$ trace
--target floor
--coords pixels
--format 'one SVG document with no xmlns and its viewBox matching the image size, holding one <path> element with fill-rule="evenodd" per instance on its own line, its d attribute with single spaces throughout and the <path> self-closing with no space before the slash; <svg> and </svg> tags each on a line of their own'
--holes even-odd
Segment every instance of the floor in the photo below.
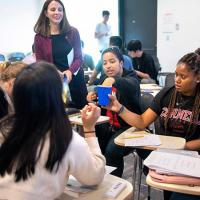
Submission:
<svg viewBox="0 0 200 200">
<path fill-rule="evenodd" d="M 133 156 L 134 155 L 130 154 L 124 158 L 125 165 L 124 170 L 124 172 L 122 178 L 126 179 L 127 180 L 132 183 L 132 179 L 133 165 Z M 147 185 L 145 180 L 146 178 L 143 173 L 142 175 L 141 189 L 140 194 L 140 200 L 147 200 Z M 150 193 L 151 200 L 163 200 L 163 192 L 160 190 L 156 190 L 158 189 L 151 188 L 151 195 Z M 136 193 L 138 192 L 136 191 L 135 191 Z"/>
</svg>

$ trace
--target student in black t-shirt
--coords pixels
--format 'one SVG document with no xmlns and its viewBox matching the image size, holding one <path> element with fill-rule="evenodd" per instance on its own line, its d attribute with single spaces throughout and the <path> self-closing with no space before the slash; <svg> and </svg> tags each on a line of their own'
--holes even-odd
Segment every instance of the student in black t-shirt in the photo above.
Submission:
<svg viewBox="0 0 200 200">
<path fill-rule="evenodd" d="M 148 54 L 142 50 L 142 45 L 141 41 L 137 40 L 130 40 L 127 46 L 128 53 L 132 60 L 134 68 L 135 69 L 138 76 L 141 80 L 142 83 L 158 83 L 157 77 L 158 73 L 152 56 Z"/>
<path fill-rule="evenodd" d="M 140 104 L 140 96 L 141 96 L 140 92 L 139 83 L 137 78 L 133 71 L 128 71 L 123 68 L 123 64 L 124 60 L 123 56 L 118 47 L 111 47 L 103 51 L 102 56 L 103 64 L 103 68 L 106 75 L 102 76 L 98 83 L 99 85 L 108 86 L 112 86 L 112 94 L 115 95 L 119 102 L 126 106 L 131 111 L 139 114 L 141 113 Z M 113 112 L 102 109 L 102 114 L 104 114 L 110 118 L 109 123 L 96 126 L 96 133 L 100 146 L 102 152 L 106 158 L 106 164 L 117 168 L 111 173 L 114 175 L 120 177 L 122 176 L 124 166 L 123 157 L 132 151 L 130 148 L 120 147 L 114 143 L 114 138 L 116 137 L 131 126 L 128 124 L 117 115 L 121 112 L 117 113 Z M 96 92 L 89 92 L 87 98 L 88 102 L 96 100 L 97 96 Z"/>
<path fill-rule="evenodd" d="M 154 121 L 159 117 L 161 128 L 161 134 L 172 136 L 178 136 L 186 139 L 185 150 L 193 150 L 200 151 L 200 48 L 195 51 L 196 52 L 189 53 L 184 56 L 178 61 L 175 72 L 175 86 L 161 90 L 154 99 L 151 105 L 143 114 L 139 115 L 130 111 L 117 101 L 117 100 L 114 96 L 110 96 L 111 102 L 107 109 L 117 112 L 121 111 L 119 116 L 125 121 L 129 124 L 138 128 L 143 129 L 150 125 Z"/>
</svg>

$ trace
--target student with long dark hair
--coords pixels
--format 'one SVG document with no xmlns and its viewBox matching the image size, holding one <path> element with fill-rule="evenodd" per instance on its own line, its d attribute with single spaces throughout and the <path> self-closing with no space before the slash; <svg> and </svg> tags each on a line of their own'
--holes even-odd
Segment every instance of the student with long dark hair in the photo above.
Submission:
<svg viewBox="0 0 200 200">
<path fill-rule="evenodd" d="M 154 99 L 151 105 L 143 114 L 139 115 L 130 111 L 121 104 L 114 96 L 110 96 L 111 104 L 106 108 L 113 111 L 118 112 L 123 109 L 119 116 L 129 124 L 138 128 L 143 129 L 150 125 L 158 116 L 159 118 L 161 128 L 160 133 L 170 136 L 176 136 L 181 137 L 186 139 L 185 150 L 193 150 L 200 151 L 200 49 L 198 49 L 194 52 L 192 52 L 185 55 L 178 61 L 175 72 L 175 86 L 163 88 L 157 95 Z M 164 199 L 168 199 L 168 197 Z"/>
<path fill-rule="evenodd" d="M 30 65 L 22 70 L 16 79 L 13 90 L 13 100 L 15 113 L 9 116 L 0 122 L 0 139 L 1 144 L 0 149 L 0 197 L 4 199 L 55 199 L 62 193 L 67 182 L 68 177 L 70 174 L 77 178 L 82 183 L 88 185 L 95 185 L 100 183 L 104 176 L 105 159 L 100 150 L 97 139 L 95 135 L 94 128 L 96 121 L 100 114 L 100 109 L 93 104 L 85 106 L 82 111 L 82 117 L 84 125 L 84 138 L 72 130 L 68 117 L 66 115 L 62 97 L 62 82 L 58 73 L 54 65 L 44 62 L 39 62 Z"/>
<path fill-rule="evenodd" d="M 70 25 L 67 19 L 64 4 L 59 0 L 46 0 L 43 6 L 39 17 L 34 27 L 35 34 L 34 47 L 35 53 L 37 61 L 42 60 L 55 64 L 61 76 L 66 75 L 69 85 L 72 101 L 69 106 L 74 107 L 80 109 L 84 107 L 87 103 L 86 98 L 87 94 L 87 90 L 86 85 L 84 78 L 84 72 L 82 67 L 83 63 L 82 52 L 81 47 L 80 36 L 78 30 L 74 27 Z"/>
</svg>

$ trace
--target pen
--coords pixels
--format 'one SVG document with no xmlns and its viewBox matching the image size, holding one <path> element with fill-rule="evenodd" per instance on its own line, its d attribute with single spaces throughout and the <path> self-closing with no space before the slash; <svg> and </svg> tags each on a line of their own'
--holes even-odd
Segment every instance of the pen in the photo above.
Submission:
<svg viewBox="0 0 200 200">
<path fill-rule="evenodd" d="M 137 138 L 141 138 L 145 136 L 141 135 L 139 136 L 127 136 L 123 138 L 126 139 L 130 139 Z"/>
</svg>

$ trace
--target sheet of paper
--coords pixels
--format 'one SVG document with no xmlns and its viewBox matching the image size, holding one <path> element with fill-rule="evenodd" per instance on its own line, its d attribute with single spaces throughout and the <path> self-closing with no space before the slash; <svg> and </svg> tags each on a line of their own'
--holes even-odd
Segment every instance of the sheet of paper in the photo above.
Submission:
<svg viewBox="0 0 200 200">
<path fill-rule="evenodd" d="M 105 165 L 106 170 L 105 174 L 109 174 L 117 168 L 115 167 L 106 165 L 106 167 Z"/>
<path fill-rule="evenodd" d="M 134 147 L 141 146 L 156 146 L 161 145 L 161 143 L 160 139 L 158 135 L 150 134 L 134 134 L 133 132 L 133 138 L 129 137 L 131 138 L 125 139 L 125 146 L 130 146 Z"/>
<path fill-rule="evenodd" d="M 144 161 L 144 165 L 152 169 L 163 170 L 173 173 L 196 177 L 200 178 L 200 172 L 199 168 L 200 164 L 200 157 L 193 156 L 181 154 L 174 153 L 176 154 L 165 152 L 153 151 Z"/>
<path fill-rule="evenodd" d="M 68 180 L 67 185 L 65 188 L 66 193 L 68 192 L 66 191 L 71 191 L 77 193 L 86 193 L 90 191 L 95 189 L 97 187 L 95 186 L 87 186 L 83 185 L 79 182 L 78 182 L 76 178 L 71 175 L 70 175 Z"/>
</svg>

